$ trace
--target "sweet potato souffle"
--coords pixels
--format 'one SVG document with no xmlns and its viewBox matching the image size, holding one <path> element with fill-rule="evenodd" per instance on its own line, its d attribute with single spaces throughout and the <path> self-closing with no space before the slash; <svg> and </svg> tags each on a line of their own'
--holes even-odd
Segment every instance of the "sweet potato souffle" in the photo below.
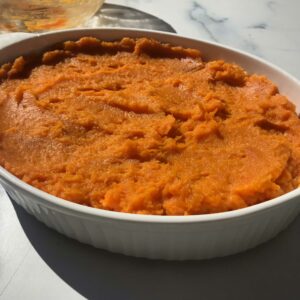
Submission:
<svg viewBox="0 0 300 300">
<path fill-rule="evenodd" d="M 161 215 L 193 215 L 229 211 L 253 205 L 277 197 L 298 187 L 300 170 L 300 121 L 295 111 L 295 107 L 285 96 L 280 94 L 275 84 L 263 76 L 249 74 L 238 65 L 222 61 L 204 61 L 199 50 L 179 47 L 144 38 L 136 39 L 124 38 L 120 41 L 106 42 L 88 36 L 76 41 L 68 41 L 40 55 L 18 58 L 13 62 L 2 65 L 0 72 L 0 165 L 27 183 L 44 191 L 69 201 L 101 209 L 130 213 Z"/>
</svg>

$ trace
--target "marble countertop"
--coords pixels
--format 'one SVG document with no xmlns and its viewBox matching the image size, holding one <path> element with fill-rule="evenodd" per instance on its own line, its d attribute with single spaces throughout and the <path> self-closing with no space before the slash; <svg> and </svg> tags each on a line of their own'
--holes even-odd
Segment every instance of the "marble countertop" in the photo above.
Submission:
<svg viewBox="0 0 300 300">
<path fill-rule="evenodd" d="M 131 258 L 113 254 L 84 245 L 69 239 L 47 228 L 26 213 L 23 209 L 12 203 L 0 186 L 0 299 L 46 299 L 198 299 L 256 299 L 300 299 L 300 222 L 299 218 L 283 233 L 273 240 L 253 250 L 231 257 L 199 262 L 165 262 Z M 300 79 L 300 0 L 256 0 L 252 1 L 240 0 L 215 1 L 209 0 L 111 0 L 106 3 L 130 6 L 157 16 L 171 25 L 179 34 L 217 42 L 244 50 L 274 63 Z M 2 43 L 9 41 L 2 39 Z"/>
<path fill-rule="evenodd" d="M 211 1 L 213 0 L 184 0 L 180 1 L 166 0 L 113 0 L 108 3 L 128 5 L 143 10 L 159 17 L 171 24 L 178 34 L 190 37 L 199 38 L 220 43 L 244 50 L 276 64 L 300 79 L 300 62 L 299 58 L 300 46 L 300 21 L 299 17 L 300 5 L 300 0 L 255 0 L 251 1 L 241 0 Z"/>
</svg>

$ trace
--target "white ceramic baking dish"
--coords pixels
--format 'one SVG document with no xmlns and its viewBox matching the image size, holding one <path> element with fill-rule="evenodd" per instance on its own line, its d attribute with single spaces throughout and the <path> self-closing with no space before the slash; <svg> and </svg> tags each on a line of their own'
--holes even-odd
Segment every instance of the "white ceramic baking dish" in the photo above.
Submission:
<svg viewBox="0 0 300 300">
<path fill-rule="evenodd" d="M 146 258 L 174 260 L 203 259 L 233 254 L 253 247 L 270 239 L 282 230 L 298 215 L 300 208 L 300 188 L 275 199 L 250 207 L 234 211 L 207 215 L 185 216 L 158 216 L 129 214 L 102 210 L 83 206 L 63 200 L 39 190 L 23 182 L 4 169 L 0 167 L 0 180 L 11 198 L 33 215 L 48 226 L 67 236 L 96 247 L 123 254 Z M 300 83 L 294 78 L 278 68 L 258 58 L 242 52 L 213 43 L 183 37 L 173 34 L 150 31 L 122 29 L 78 29 L 73 30 L 49 33 L 26 38 L 0 50 L 0 64 L 9 61 L 20 55 L 28 54 L 35 51 L 39 52 L 55 43 L 71 39 L 77 39 L 83 36 L 92 36 L 105 40 L 115 40 L 126 36 L 133 37 L 150 37 L 177 45 L 200 49 L 205 59 L 223 59 L 240 64 L 248 71 L 266 75 L 278 85 L 281 93 L 287 95 L 300 109 Z"/>
</svg>

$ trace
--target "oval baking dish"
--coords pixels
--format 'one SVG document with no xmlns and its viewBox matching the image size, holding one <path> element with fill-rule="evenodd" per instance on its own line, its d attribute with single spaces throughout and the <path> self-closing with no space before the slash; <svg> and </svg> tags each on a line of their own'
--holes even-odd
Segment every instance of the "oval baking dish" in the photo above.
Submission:
<svg viewBox="0 0 300 300">
<path fill-rule="evenodd" d="M 102 249 L 133 256 L 160 259 L 174 260 L 203 259 L 233 254 L 253 247 L 272 238 L 283 229 L 298 215 L 300 208 L 299 198 L 300 190 L 297 189 L 277 198 L 249 207 L 233 211 L 214 214 L 186 216 L 163 216 L 139 215 L 109 211 L 88 207 L 62 200 L 26 184 L 0 166 L 0 180 L 11 198 L 48 226 L 67 236 Z M 49 33 L 33 36 L 12 44 L 0 50 L 0 65 L 19 56 L 35 52 L 38 53 L 57 43 L 68 40 L 75 40 L 85 36 L 93 36 L 103 40 L 116 40 L 126 37 L 145 37 L 154 38 L 160 41 L 200 50 L 205 60 L 220 59 L 239 64 L 250 73 L 256 73 L 265 75 L 278 85 L 280 92 L 288 96 L 299 109 L 300 105 L 300 85 L 298 81 L 280 69 L 260 59 L 240 51 L 212 43 L 183 37 L 173 34 L 131 29 L 76 29 Z"/>
</svg>

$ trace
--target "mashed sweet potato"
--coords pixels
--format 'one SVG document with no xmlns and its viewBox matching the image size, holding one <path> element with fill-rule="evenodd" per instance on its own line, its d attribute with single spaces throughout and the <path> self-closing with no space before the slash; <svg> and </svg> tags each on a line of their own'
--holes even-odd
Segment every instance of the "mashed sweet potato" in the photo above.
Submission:
<svg viewBox="0 0 300 300">
<path fill-rule="evenodd" d="M 198 50 L 175 47 L 144 38 L 135 40 L 127 38 L 116 42 L 104 42 L 91 38 L 83 38 L 76 42 L 69 41 L 39 57 L 18 58 L 11 64 L 4 64 L 0 70 L 0 164 L 8 170 L 26 182 L 49 193 L 70 201 L 102 209 L 131 213 L 165 215 L 181 215 L 202 214 L 227 211 L 245 207 L 274 198 L 298 187 L 300 170 L 300 123 L 293 104 L 284 96 L 279 93 L 277 87 L 264 76 L 250 75 L 237 65 L 221 61 L 203 62 Z"/>
</svg>

